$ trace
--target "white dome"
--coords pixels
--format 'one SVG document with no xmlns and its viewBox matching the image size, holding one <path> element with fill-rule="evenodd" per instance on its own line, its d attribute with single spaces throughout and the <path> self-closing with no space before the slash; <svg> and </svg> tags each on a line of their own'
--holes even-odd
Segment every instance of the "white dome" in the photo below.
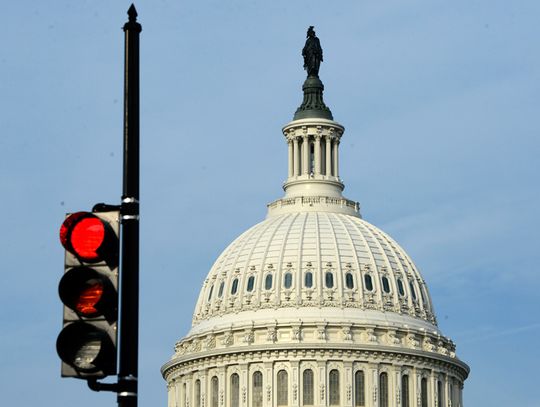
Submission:
<svg viewBox="0 0 540 407">
<path fill-rule="evenodd" d="M 343 309 L 347 314 L 347 320 L 355 319 L 398 320 L 396 315 L 380 315 L 392 313 L 423 320 L 421 326 L 436 324 L 429 295 L 424 281 L 411 260 L 400 246 L 388 235 L 359 217 L 335 212 L 310 212 L 299 211 L 270 217 L 246 231 L 230 244 L 213 265 L 205 281 L 194 313 L 192 333 L 237 321 L 266 318 L 278 309 L 293 309 L 291 314 L 305 317 L 311 313 L 307 308 L 315 308 L 314 317 L 337 318 L 343 320 Z M 407 317 L 403 323 L 412 323 Z"/>
<path fill-rule="evenodd" d="M 360 217 L 358 204 L 343 197 L 343 184 L 339 174 L 339 146 L 344 127 L 333 121 L 322 100 L 322 84 L 308 77 L 304 88 L 304 101 L 293 121 L 283 128 L 288 150 L 288 178 L 284 184 L 285 196 L 269 204 L 267 219 L 244 232 L 227 247 L 215 262 L 203 284 L 195 309 L 190 332 L 176 343 L 173 357 L 161 369 L 168 384 L 169 406 L 260 407 L 313 405 L 321 406 L 351 405 L 374 406 L 402 405 L 401 400 L 408 400 L 407 404 L 447 405 L 461 405 L 461 387 L 469 372 L 468 366 L 456 357 L 454 343 L 437 329 L 431 300 L 424 280 L 407 254 L 392 238 Z"/>
</svg>

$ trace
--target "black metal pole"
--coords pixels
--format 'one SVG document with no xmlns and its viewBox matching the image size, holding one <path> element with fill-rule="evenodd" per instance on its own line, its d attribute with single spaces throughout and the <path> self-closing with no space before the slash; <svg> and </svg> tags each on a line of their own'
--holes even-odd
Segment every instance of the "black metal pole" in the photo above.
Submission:
<svg viewBox="0 0 540 407">
<path fill-rule="evenodd" d="M 128 11 L 129 21 L 124 25 L 125 39 L 124 102 L 124 151 L 123 174 L 123 190 L 121 210 L 122 220 L 122 264 L 120 276 L 120 293 L 121 297 L 120 312 L 120 346 L 117 399 L 119 407 L 137 407 L 138 375 L 138 335 L 139 293 L 139 119 L 139 37 L 142 27 L 136 20 L 137 12 L 132 3 Z"/>
</svg>

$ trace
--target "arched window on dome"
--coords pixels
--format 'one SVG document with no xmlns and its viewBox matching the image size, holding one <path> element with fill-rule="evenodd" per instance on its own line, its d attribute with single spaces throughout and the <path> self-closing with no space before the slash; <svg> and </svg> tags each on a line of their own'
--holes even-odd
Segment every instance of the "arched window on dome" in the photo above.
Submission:
<svg viewBox="0 0 540 407">
<path fill-rule="evenodd" d="M 314 404 L 314 379 L 313 372 L 310 368 L 303 371 L 302 384 L 302 400 L 304 406 L 310 406 Z"/>
<path fill-rule="evenodd" d="M 402 279 L 400 278 L 398 278 L 397 281 L 398 289 L 398 293 L 399 291 L 400 296 L 405 296 L 405 291 Z"/>
<path fill-rule="evenodd" d="M 277 374 L 277 406 L 288 406 L 288 374 L 286 370 L 280 370 Z"/>
<path fill-rule="evenodd" d="M 200 404 L 201 398 L 201 382 L 198 378 L 195 382 L 194 397 L 194 407 L 201 407 L 201 402 Z"/>
<path fill-rule="evenodd" d="M 428 397 L 427 380 L 426 378 L 422 378 L 421 381 L 421 407 L 428 407 Z"/>
<path fill-rule="evenodd" d="M 254 284 L 255 278 L 253 275 L 249 277 L 247 283 L 247 292 L 252 292 L 254 288 Z"/>
<path fill-rule="evenodd" d="M 382 286 L 384 293 L 388 293 L 387 294 L 391 292 L 389 281 L 387 277 L 386 276 L 382 276 L 381 281 L 382 279 Z"/>
<path fill-rule="evenodd" d="M 379 406 L 382 407 L 387 407 L 389 406 L 388 401 L 388 376 L 386 372 L 382 372 L 379 377 L 379 398 L 380 402 Z"/>
<path fill-rule="evenodd" d="M 401 383 L 402 401 L 402 407 L 410 407 L 410 395 L 409 380 L 409 376 L 407 375 L 403 375 L 401 379 Z"/>
<path fill-rule="evenodd" d="M 287 289 L 291 288 L 292 284 L 292 273 L 288 272 L 284 274 L 284 280 L 283 284 L 285 289 Z"/>
<path fill-rule="evenodd" d="M 307 288 L 311 288 L 313 285 L 313 276 L 312 272 L 309 271 L 305 273 L 304 280 L 304 286 Z"/>
<path fill-rule="evenodd" d="M 437 382 L 437 407 L 443 407 L 444 403 L 443 402 L 443 392 L 442 383 L 439 379 Z"/>
<path fill-rule="evenodd" d="M 253 373 L 252 392 L 252 407 L 262 407 L 263 403 L 263 396 L 262 392 L 263 386 L 263 377 L 261 371 L 257 371 Z"/>
<path fill-rule="evenodd" d="M 218 407 L 219 397 L 218 398 L 219 388 L 219 384 L 218 377 L 214 375 L 211 379 L 211 388 L 210 407 Z"/>
<path fill-rule="evenodd" d="M 265 278 L 265 289 L 268 290 L 272 289 L 273 282 L 273 278 L 272 274 L 267 274 Z"/>
<path fill-rule="evenodd" d="M 328 272 L 325 273 L 325 284 L 327 288 L 333 288 L 334 286 L 334 282 L 333 273 L 328 271 Z"/>
<path fill-rule="evenodd" d="M 231 375 L 230 380 L 230 406 L 233 407 L 239 407 L 239 375 L 235 373 Z"/>
<path fill-rule="evenodd" d="M 220 298 L 222 297 L 225 283 L 226 282 L 222 281 L 219 287 L 218 293 L 218 297 Z"/>
<path fill-rule="evenodd" d="M 339 372 L 337 369 L 332 369 L 329 374 L 329 405 L 340 405 L 340 393 Z"/>
<path fill-rule="evenodd" d="M 365 407 L 365 380 L 363 371 L 356 371 L 354 378 L 354 407 Z"/>
<path fill-rule="evenodd" d="M 415 288 L 413 282 L 414 281 L 409 281 L 409 284 L 411 292 L 412 297 L 415 302 L 417 299 Z"/>
<path fill-rule="evenodd" d="M 370 274 L 365 274 L 364 277 L 364 281 L 366 290 L 371 291 L 373 291 L 373 283 L 372 278 Z"/>
<path fill-rule="evenodd" d="M 209 293 L 207 299 L 207 301 L 210 301 L 212 297 L 214 286 L 213 284 L 210 288 Z"/>
<path fill-rule="evenodd" d="M 349 289 L 353 289 L 354 287 L 354 282 L 352 273 L 346 273 L 345 277 L 346 287 Z"/>
<path fill-rule="evenodd" d="M 238 289 L 238 278 L 235 278 L 233 281 L 231 288 L 231 295 L 235 295 L 237 293 Z"/>
<path fill-rule="evenodd" d="M 187 393 L 187 387 L 186 383 L 183 383 L 183 405 L 186 407 L 187 407 L 188 394 Z"/>
</svg>

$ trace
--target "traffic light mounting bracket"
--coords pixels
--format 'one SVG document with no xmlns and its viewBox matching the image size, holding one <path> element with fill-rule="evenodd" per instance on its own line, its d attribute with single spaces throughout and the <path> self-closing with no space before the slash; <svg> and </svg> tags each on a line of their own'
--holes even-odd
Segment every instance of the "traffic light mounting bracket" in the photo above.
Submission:
<svg viewBox="0 0 540 407">
<path fill-rule="evenodd" d="M 104 383 L 98 382 L 98 380 L 94 378 L 88 378 L 87 381 L 88 387 L 92 390 L 97 392 L 101 391 L 105 391 L 118 392 L 118 383 Z"/>
</svg>

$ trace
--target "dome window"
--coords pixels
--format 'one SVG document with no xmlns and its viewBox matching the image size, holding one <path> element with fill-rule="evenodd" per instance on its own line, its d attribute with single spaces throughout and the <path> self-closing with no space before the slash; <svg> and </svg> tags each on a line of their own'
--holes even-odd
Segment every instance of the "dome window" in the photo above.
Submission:
<svg viewBox="0 0 540 407">
<path fill-rule="evenodd" d="M 253 373 L 253 383 L 252 387 L 253 391 L 252 398 L 253 401 L 252 406 L 255 407 L 262 407 L 263 397 L 262 391 L 263 385 L 263 377 L 261 371 L 257 371 Z"/>
<path fill-rule="evenodd" d="M 402 407 L 410 407 L 410 399 L 409 392 L 410 394 L 409 383 L 409 376 L 407 375 L 403 375 L 402 378 L 401 382 L 402 392 Z"/>
<path fill-rule="evenodd" d="M 194 406 L 196 407 L 200 407 L 201 403 L 201 382 L 198 378 L 195 382 L 195 392 L 194 396 L 195 402 Z"/>
<path fill-rule="evenodd" d="M 399 278 L 397 279 L 398 291 L 401 296 L 405 296 L 405 292 L 403 282 L 401 278 Z"/>
<path fill-rule="evenodd" d="M 288 373 L 284 370 L 280 370 L 277 374 L 277 406 L 285 406 L 289 405 L 288 394 Z"/>
<path fill-rule="evenodd" d="M 329 404 L 337 406 L 340 405 L 340 395 L 339 388 L 340 390 L 339 375 L 339 371 L 336 369 L 332 369 L 329 374 Z"/>
<path fill-rule="evenodd" d="M 416 293 L 413 282 L 411 281 L 410 280 L 409 284 L 411 292 L 411 294 L 414 300 L 416 301 L 417 299 Z"/>
<path fill-rule="evenodd" d="M 233 281 L 231 288 L 231 295 L 235 295 L 237 293 L 238 289 L 238 278 L 235 278 Z"/>
<path fill-rule="evenodd" d="M 213 284 L 210 288 L 208 296 L 207 301 L 210 301 L 212 297 L 214 286 Z"/>
<path fill-rule="evenodd" d="M 365 274 L 364 277 L 364 281 L 366 290 L 371 291 L 373 291 L 373 285 L 372 278 L 370 274 Z"/>
<path fill-rule="evenodd" d="M 390 289 L 389 281 L 387 277 L 383 275 L 382 280 L 383 291 L 388 294 L 391 290 Z"/>
<path fill-rule="evenodd" d="M 389 399 L 388 395 L 389 391 L 388 386 L 388 376 L 386 372 L 382 372 L 379 377 L 379 391 L 380 407 L 388 407 L 389 403 Z"/>
<path fill-rule="evenodd" d="M 313 285 L 313 276 L 312 272 L 307 272 L 305 273 L 304 284 L 306 288 L 311 288 Z"/>
<path fill-rule="evenodd" d="M 333 288 L 334 284 L 333 273 L 331 272 L 326 272 L 325 277 L 325 284 L 327 288 Z"/>
<path fill-rule="evenodd" d="M 303 380 L 302 395 L 303 405 L 307 406 L 308 405 L 314 405 L 314 377 L 312 369 L 307 369 L 303 371 Z"/>
<path fill-rule="evenodd" d="M 265 288 L 266 290 L 270 290 L 272 288 L 273 280 L 272 274 L 267 274 L 266 278 L 265 279 Z"/>
<path fill-rule="evenodd" d="M 222 281 L 219 287 L 218 296 L 220 298 L 221 298 L 223 294 L 224 286 L 225 283 L 223 282 Z"/>
<path fill-rule="evenodd" d="M 219 395 L 218 396 L 219 388 L 219 383 L 218 378 L 217 376 L 213 376 L 211 380 L 211 392 L 210 403 L 210 407 L 218 407 Z"/>
<path fill-rule="evenodd" d="M 248 279 L 247 286 L 247 292 L 252 292 L 254 287 L 254 282 L 255 278 L 254 276 L 250 276 Z"/>
<path fill-rule="evenodd" d="M 288 272 L 284 275 L 284 288 L 288 289 L 291 288 L 292 284 L 292 273 Z"/>
<path fill-rule="evenodd" d="M 235 373 L 231 375 L 230 380 L 230 406 L 233 407 L 239 407 L 239 402 L 240 398 L 239 395 L 240 391 L 239 390 L 239 374 Z"/>
<path fill-rule="evenodd" d="M 365 407 L 365 379 L 363 371 L 358 371 L 355 373 L 354 386 L 354 407 Z"/>
<path fill-rule="evenodd" d="M 346 287 L 349 289 L 353 289 L 354 287 L 354 282 L 353 277 L 351 273 L 346 273 L 345 279 L 346 283 Z"/>
</svg>

